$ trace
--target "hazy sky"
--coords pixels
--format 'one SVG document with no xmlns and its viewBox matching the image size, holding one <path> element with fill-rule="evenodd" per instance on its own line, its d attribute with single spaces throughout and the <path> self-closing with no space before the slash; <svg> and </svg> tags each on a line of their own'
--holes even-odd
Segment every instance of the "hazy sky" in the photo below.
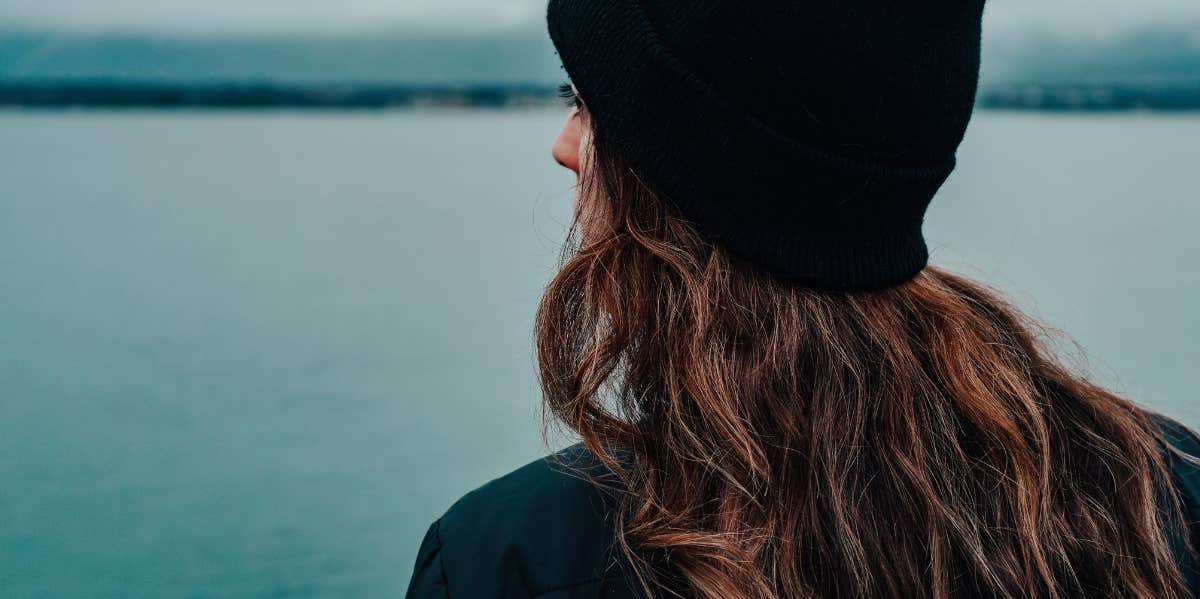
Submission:
<svg viewBox="0 0 1200 599">
<path fill-rule="evenodd" d="M 537 26 L 543 14 L 546 0 L 0 0 L 0 28 L 7 24 L 77 29 L 142 29 L 203 32 L 249 30 L 326 30 L 395 27 L 431 29 L 468 29 Z M 1043 27 L 1066 32 L 1108 32 L 1128 25 L 1166 19 L 1200 19 L 1200 0 L 990 0 L 988 22 L 992 30 L 1011 30 L 1028 27 Z"/>
</svg>

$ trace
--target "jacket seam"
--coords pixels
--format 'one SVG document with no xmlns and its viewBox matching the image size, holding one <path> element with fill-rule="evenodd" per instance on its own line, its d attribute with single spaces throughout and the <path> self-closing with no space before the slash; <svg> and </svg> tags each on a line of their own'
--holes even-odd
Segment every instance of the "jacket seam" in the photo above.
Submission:
<svg viewBox="0 0 1200 599">
<path fill-rule="evenodd" d="M 435 558 L 437 560 L 438 570 L 440 573 L 441 582 L 443 589 L 443 595 L 446 599 L 450 599 L 449 585 L 443 557 L 444 550 L 439 550 Z M 437 544 L 439 548 L 444 547 L 440 533 L 441 518 L 438 518 L 434 524 L 435 528 L 434 533 Z"/>
</svg>

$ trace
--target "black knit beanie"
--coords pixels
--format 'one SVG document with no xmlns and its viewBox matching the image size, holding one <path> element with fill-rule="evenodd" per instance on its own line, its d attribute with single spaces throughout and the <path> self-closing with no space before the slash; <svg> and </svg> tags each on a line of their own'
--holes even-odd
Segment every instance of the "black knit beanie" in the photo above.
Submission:
<svg viewBox="0 0 1200 599">
<path fill-rule="evenodd" d="M 567 73 L 580 92 L 596 128 L 617 145 L 639 173 L 705 235 L 741 257 L 773 273 L 808 286 L 848 290 L 878 289 L 909 280 L 927 264 L 928 253 L 921 229 L 926 206 L 955 166 L 955 155 L 973 109 L 979 70 L 983 0 L 930 0 L 900 3 L 893 0 L 758 1 L 710 0 L 550 0 L 548 11 L 549 32 Z"/>
</svg>

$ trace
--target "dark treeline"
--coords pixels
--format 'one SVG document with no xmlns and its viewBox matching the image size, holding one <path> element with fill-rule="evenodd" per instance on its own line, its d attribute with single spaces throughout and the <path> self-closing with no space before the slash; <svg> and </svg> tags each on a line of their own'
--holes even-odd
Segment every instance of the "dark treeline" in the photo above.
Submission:
<svg viewBox="0 0 1200 599">
<path fill-rule="evenodd" d="M 69 107 L 150 108 L 195 107 L 269 109 L 274 108 L 347 109 L 381 109 L 429 106 L 498 108 L 546 105 L 556 100 L 556 88 L 546 85 L 483 84 L 454 86 L 354 85 L 243 83 L 213 83 L 209 84 L 121 82 L 8 82 L 0 81 L 0 106 L 17 107 Z"/>
<path fill-rule="evenodd" d="M 198 84 L 107 81 L 74 82 L 32 81 L 0 81 L 0 107 L 30 107 L 67 108 L 71 107 L 144 108 L 200 107 L 264 109 L 279 108 L 334 109 L 379 109 L 421 107 L 472 107 L 495 108 L 546 106 L 557 102 L 555 86 L 540 84 L 498 84 L 451 86 L 409 85 L 341 85 L 319 84 L 225 83 Z M 1200 110 L 1200 81 L 1193 85 L 1144 86 L 1083 84 L 1079 85 L 1013 84 L 985 86 L 977 97 L 980 108 L 1068 111 L 1170 110 Z"/>
<path fill-rule="evenodd" d="M 1016 84 L 987 86 L 981 90 L 978 100 L 978 105 L 985 108 L 1060 111 L 1104 111 L 1149 110 L 1171 111 L 1200 110 L 1200 81 L 1191 85 L 1180 84 L 1170 85 L 1114 85 L 1092 84 L 1069 85 L 1061 84 Z"/>
</svg>

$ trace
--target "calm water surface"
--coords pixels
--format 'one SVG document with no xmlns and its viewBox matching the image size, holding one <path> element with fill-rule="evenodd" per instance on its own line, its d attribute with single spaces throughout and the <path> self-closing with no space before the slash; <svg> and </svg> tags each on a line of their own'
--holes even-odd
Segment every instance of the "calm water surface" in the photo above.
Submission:
<svg viewBox="0 0 1200 599">
<path fill-rule="evenodd" d="M 571 177 L 551 162 L 548 147 L 563 115 L 550 112 L 446 112 L 363 114 L 229 113 L 0 113 L 0 537 L 0 596 L 33 598 L 394 597 L 401 595 L 423 530 L 456 496 L 541 454 L 529 329 L 538 294 L 552 272 L 569 212 Z M 984 113 L 973 124 L 956 173 L 932 205 L 926 223 L 934 261 L 996 283 L 1027 309 L 1070 334 L 1083 346 L 1099 379 L 1123 392 L 1198 426 L 1196 362 L 1200 352 L 1200 281 L 1196 165 L 1200 163 L 1200 118 L 1193 116 L 1052 116 Z"/>
</svg>

